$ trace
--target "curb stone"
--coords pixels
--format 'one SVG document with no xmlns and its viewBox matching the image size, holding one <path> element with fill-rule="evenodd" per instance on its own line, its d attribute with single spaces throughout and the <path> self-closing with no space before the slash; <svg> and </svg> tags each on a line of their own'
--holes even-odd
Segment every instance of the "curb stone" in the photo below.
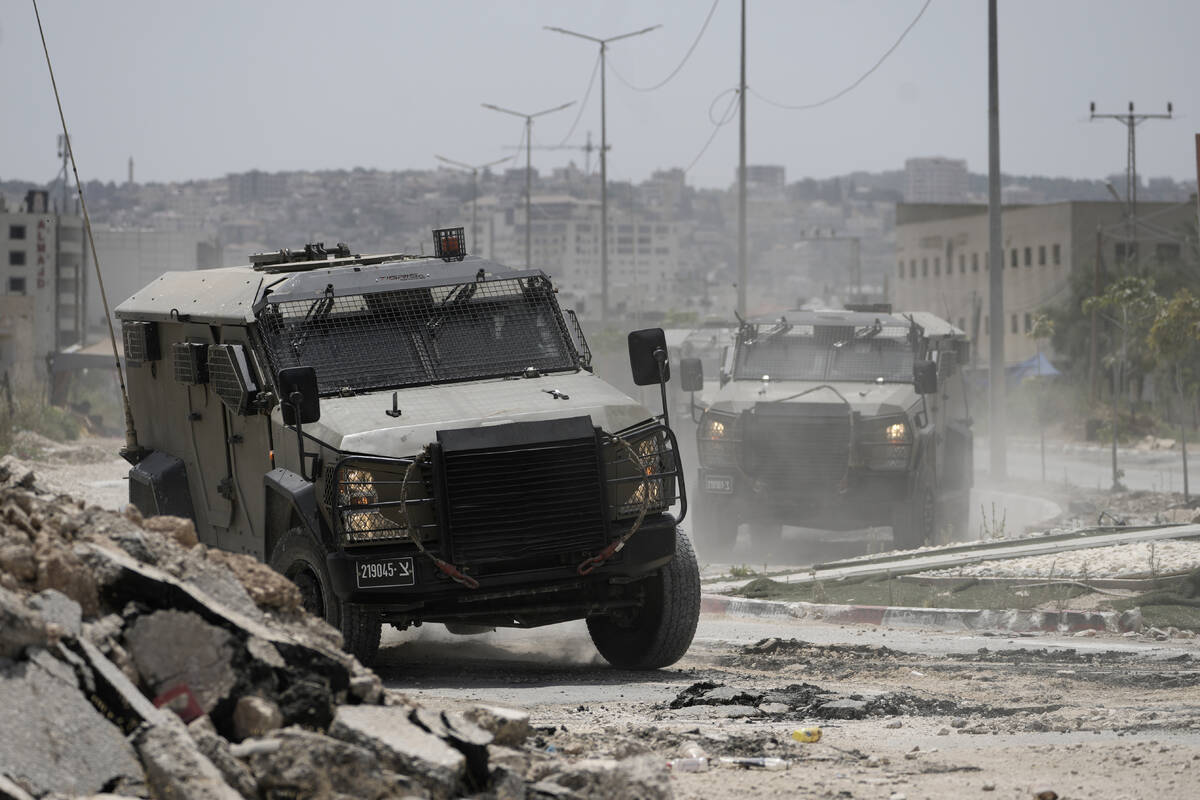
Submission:
<svg viewBox="0 0 1200 800">
<path fill-rule="evenodd" d="M 987 631 L 1070 633 L 1089 630 L 1119 633 L 1141 630 L 1144 626 L 1139 609 L 1124 612 L 1106 611 L 1040 611 L 1036 610 L 927 608 L 770 601 L 730 597 L 725 595 L 703 594 L 701 600 L 701 612 L 739 617 L 766 618 L 787 618 L 837 624 L 861 624 L 902 628 L 934 628 L 952 632 Z"/>
</svg>

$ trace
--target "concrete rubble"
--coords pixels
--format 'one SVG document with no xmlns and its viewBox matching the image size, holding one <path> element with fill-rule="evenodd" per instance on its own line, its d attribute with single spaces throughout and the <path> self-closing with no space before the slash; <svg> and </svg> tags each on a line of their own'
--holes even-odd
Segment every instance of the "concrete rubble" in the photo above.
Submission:
<svg viewBox="0 0 1200 800">
<path fill-rule="evenodd" d="M 511 709 L 473 704 L 432 710 L 384 688 L 379 678 L 341 650 L 340 634 L 302 610 L 295 586 L 252 558 L 211 550 L 198 543 L 190 521 L 171 518 L 144 519 L 132 509 L 122 516 L 41 490 L 34 475 L 9 457 L 0 461 L 0 732 L 0 798 L 104 796 L 176 798 L 489 797 L 669 797 L 670 788 L 662 763 L 630 759 L 567 763 L 532 745 L 528 713 Z"/>
</svg>

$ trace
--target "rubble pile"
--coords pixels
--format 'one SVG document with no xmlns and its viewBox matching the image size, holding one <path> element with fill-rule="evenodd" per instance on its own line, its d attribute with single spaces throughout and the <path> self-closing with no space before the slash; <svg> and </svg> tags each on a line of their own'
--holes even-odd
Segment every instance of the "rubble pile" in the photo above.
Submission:
<svg viewBox="0 0 1200 800">
<path fill-rule="evenodd" d="M 302 610 L 293 584 L 250 557 L 205 548 L 187 519 L 114 514 L 40 489 L 33 474 L 9 458 L 0 462 L 0 732 L 0 798 L 112 795 L 164 798 L 454 797 L 473 794 L 496 797 L 587 797 L 634 792 L 647 797 L 669 796 L 669 783 L 646 764 L 612 760 L 571 763 L 525 747 L 530 722 L 526 712 L 486 706 L 430 710 L 383 686 L 379 678 L 342 650 L 339 632 Z"/>
</svg>

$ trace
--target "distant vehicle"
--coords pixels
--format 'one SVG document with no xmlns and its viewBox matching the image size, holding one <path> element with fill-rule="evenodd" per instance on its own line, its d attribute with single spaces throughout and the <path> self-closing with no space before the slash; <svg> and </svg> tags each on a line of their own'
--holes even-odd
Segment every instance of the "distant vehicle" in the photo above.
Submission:
<svg viewBox="0 0 1200 800">
<path fill-rule="evenodd" d="M 835 530 L 891 525 L 895 546 L 908 549 L 937 540 L 942 533 L 966 528 L 972 483 L 973 438 L 962 369 L 970 353 L 965 333 L 927 312 L 893 313 L 885 305 L 842 311 L 794 311 L 776 319 L 743 322 L 719 372 L 720 390 L 706 395 L 696 437 L 700 468 L 693 490 L 692 528 L 702 553 L 731 548 L 740 523 L 747 523 L 752 541 L 770 546 L 779 542 L 783 525 Z M 693 359 L 680 361 L 682 389 L 698 391 L 704 388 L 702 364 Z"/>
<path fill-rule="evenodd" d="M 117 307 L 123 328 L 131 409 L 144 449 L 130 455 L 130 499 L 145 515 L 174 514 L 194 519 L 203 543 L 261 558 L 298 584 L 307 608 L 341 630 L 347 649 L 369 662 L 376 654 L 383 622 L 400 628 L 438 621 L 459 634 L 584 619 L 600 654 L 619 668 L 659 668 L 678 661 L 692 641 L 699 613 L 699 576 L 692 545 L 677 525 L 687 509 L 675 435 L 665 420 L 591 373 L 589 350 L 574 314 L 559 308 L 551 281 L 539 270 L 515 270 L 466 254 L 462 228 L 434 231 L 437 256 L 353 255 L 345 245 L 255 255 L 250 266 L 166 274 Z M 669 371 L 664 333 L 651 328 L 628 335 L 635 384 L 665 386 Z M 667 511 L 680 499 L 680 520 Z"/>
</svg>

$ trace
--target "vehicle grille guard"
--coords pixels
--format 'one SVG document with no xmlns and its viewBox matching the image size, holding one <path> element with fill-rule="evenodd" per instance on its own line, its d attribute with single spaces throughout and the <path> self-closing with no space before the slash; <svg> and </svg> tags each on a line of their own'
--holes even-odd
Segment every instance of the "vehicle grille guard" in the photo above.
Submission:
<svg viewBox="0 0 1200 800">
<path fill-rule="evenodd" d="M 840 401 L 845 405 L 849 422 L 849 433 L 847 445 L 847 466 L 837 485 L 838 494 L 844 493 L 849 490 L 850 469 L 857 464 L 855 459 L 856 449 L 855 445 L 856 439 L 855 423 L 858 415 L 854 413 L 851 404 L 843 394 L 835 387 L 829 384 L 822 384 L 788 396 L 764 402 L 771 404 L 776 404 L 790 401 L 823 390 L 827 390 L 835 394 Z M 746 466 L 743 459 L 742 467 L 744 471 Z"/>
</svg>

